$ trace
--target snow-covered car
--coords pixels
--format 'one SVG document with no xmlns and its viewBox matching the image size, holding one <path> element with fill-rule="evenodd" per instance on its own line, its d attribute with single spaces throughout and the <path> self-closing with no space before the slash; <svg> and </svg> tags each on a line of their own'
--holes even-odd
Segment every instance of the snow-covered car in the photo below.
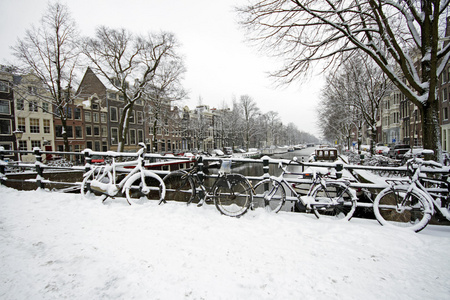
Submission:
<svg viewBox="0 0 450 300">
<path fill-rule="evenodd" d="M 375 149 L 375 154 L 387 156 L 390 149 L 389 147 L 384 145 L 385 144 L 377 144 L 376 148 Z"/>
<path fill-rule="evenodd" d="M 209 153 L 216 156 L 223 156 L 225 155 L 223 151 L 219 149 L 214 149 Z"/>
</svg>

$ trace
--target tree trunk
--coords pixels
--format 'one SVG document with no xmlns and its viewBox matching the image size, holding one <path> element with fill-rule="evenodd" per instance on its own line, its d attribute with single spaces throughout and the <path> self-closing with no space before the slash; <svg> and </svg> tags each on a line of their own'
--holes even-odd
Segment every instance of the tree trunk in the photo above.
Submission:
<svg viewBox="0 0 450 300">
<path fill-rule="evenodd" d="M 427 101 L 426 105 L 423 106 L 423 111 L 421 111 L 422 119 L 422 129 L 423 145 L 424 149 L 430 149 L 434 151 L 434 155 L 426 158 L 429 158 L 441 163 L 442 163 L 442 156 L 441 135 L 439 121 L 439 105 L 438 101 Z"/>
</svg>

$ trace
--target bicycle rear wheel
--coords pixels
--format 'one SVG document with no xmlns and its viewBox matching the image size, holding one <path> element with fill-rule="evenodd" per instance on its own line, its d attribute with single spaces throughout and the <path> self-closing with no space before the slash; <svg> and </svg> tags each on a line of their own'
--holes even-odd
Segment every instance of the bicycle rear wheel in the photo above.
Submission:
<svg viewBox="0 0 450 300">
<path fill-rule="evenodd" d="M 253 199 L 253 208 L 263 207 L 269 212 L 276 213 L 280 211 L 284 204 L 286 199 L 286 195 L 285 190 L 282 183 L 275 180 L 269 179 L 265 179 L 259 182 L 253 187 L 254 192 Z"/>
<path fill-rule="evenodd" d="M 185 202 L 189 205 L 195 197 L 195 185 L 192 179 L 187 172 L 183 171 L 175 171 L 166 175 L 163 180 L 166 187 L 166 193 L 165 200 Z"/>
<path fill-rule="evenodd" d="M 348 189 L 346 185 L 334 183 L 327 183 L 325 186 L 321 184 L 316 187 L 312 192 L 312 196 L 314 200 L 320 203 L 322 203 L 325 205 L 316 205 L 313 203 L 311 204 L 313 211 L 317 218 L 324 216 L 326 216 L 336 220 L 342 220 L 349 221 L 352 217 L 355 211 L 356 207 L 356 202 L 353 198 L 351 193 Z"/>
<path fill-rule="evenodd" d="M 91 184 L 90 186 L 91 181 L 95 179 L 99 180 L 100 179 L 100 182 L 106 184 L 110 184 L 112 181 L 112 176 L 110 172 L 107 173 L 106 176 L 101 179 L 99 177 L 103 174 L 103 170 L 101 169 L 94 169 L 94 171 L 83 179 L 81 186 L 81 194 L 85 199 L 90 200 L 95 200 L 100 199 L 98 200 L 104 201 L 108 196 L 104 193 L 93 188 L 91 188 Z"/>
<path fill-rule="evenodd" d="M 252 188 L 251 186 L 245 177 L 239 174 L 231 174 L 224 177 L 220 178 L 213 191 L 215 206 L 223 214 L 232 217 L 239 217 L 245 214 L 248 210 L 252 202 L 253 197 Z"/>
<path fill-rule="evenodd" d="M 148 171 L 144 171 L 144 175 L 145 185 L 143 183 L 140 173 L 135 174 L 128 179 L 125 185 L 125 193 L 127 200 L 129 204 L 144 204 L 151 200 L 159 200 L 160 204 L 164 199 L 165 195 L 165 186 L 163 180 L 157 175 L 152 172 Z"/>
<path fill-rule="evenodd" d="M 419 190 L 414 189 L 409 192 L 408 191 L 409 186 L 396 186 L 386 188 L 379 193 L 374 201 L 373 209 L 376 219 L 381 225 L 388 226 L 393 226 L 405 228 L 418 232 L 426 227 L 431 217 L 431 209 L 429 201 L 426 198 Z"/>
</svg>

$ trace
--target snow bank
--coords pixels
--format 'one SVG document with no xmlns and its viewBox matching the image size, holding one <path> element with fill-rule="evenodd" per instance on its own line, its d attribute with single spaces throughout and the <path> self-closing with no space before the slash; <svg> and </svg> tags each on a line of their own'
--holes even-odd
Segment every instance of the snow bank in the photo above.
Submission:
<svg viewBox="0 0 450 300">
<path fill-rule="evenodd" d="M 123 198 L 101 202 L 84 200 L 79 194 L 65 194 L 43 191 L 17 191 L 0 185 L 0 298 L 5 299 L 234 299 L 447 299 L 450 294 L 450 261 L 447 256 L 450 245 L 450 231 L 448 227 L 429 226 L 419 234 L 380 226 L 375 220 L 353 219 L 349 222 L 338 222 L 325 219 L 318 220 L 312 215 L 283 212 L 273 215 L 261 210 L 252 211 L 240 219 L 221 216 L 212 204 L 201 208 L 174 203 L 158 206 L 156 202 L 143 206 L 128 206 Z"/>
</svg>

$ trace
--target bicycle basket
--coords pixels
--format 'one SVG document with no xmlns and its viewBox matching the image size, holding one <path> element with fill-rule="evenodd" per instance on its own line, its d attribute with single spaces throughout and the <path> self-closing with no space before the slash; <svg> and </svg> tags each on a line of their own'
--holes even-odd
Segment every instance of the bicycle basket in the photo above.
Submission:
<svg viewBox="0 0 450 300">
<path fill-rule="evenodd" d="M 231 160 L 224 160 L 223 162 L 222 160 L 220 171 L 219 169 L 219 173 L 226 174 L 232 173 L 231 172 L 231 162 L 232 164 Z"/>
</svg>

